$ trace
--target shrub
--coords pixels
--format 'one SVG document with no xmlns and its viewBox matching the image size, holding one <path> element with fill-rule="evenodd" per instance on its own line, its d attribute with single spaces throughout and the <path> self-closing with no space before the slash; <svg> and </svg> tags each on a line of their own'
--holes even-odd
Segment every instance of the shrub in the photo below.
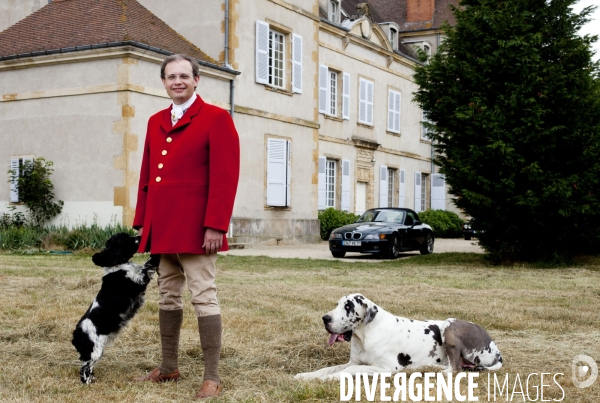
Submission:
<svg viewBox="0 0 600 403">
<path fill-rule="evenodd" d="M 461 236 L 462 232 L 461 227 L 463 221 L 455 212 L 444 210 L 427 210 L 418 214 L 421 221 L 431 226 L 436 237 L 441 238 L 456 238 Z"/>
<path fill-rule="evenodd" d="M 32 248 L 38 248 L 41 244 L 45 231 L 46 230 L 34 227 L 22 226 L 19 227 L 13 226 L 14 227 L 0 228 L 0 249 L 9 250 L 14 250 Z"/>
<path fill-rule="evenodd" d="M 103 228 L 95 224 L 89 226 L 80 225 L 72 229 L 63 226 L 40 227 L 28 226 L 16 226 L 0 227 L 0 249 L 9 250 L 15 250 L 31 248 L 57 249 L 80 250 L 86 248 L 98 250 L 103 248 L 107 239 L 116 233 L 125 232 L 135 236 L 136 231 L 129 227 L 124 226 L 120 224 L 113 225 L 109 225 Z"/>
<path fill-rule="evenodd" d="M 20 199 L 28 210 L 30 224 L 37 227 L 42 227 L 47 221 L 61 212 L 64 202 L 61 200 L 54 202 L 54 186 L 50 179 L 53 163 L 52 161 L 47 161 L 43 158 L 38 158 L 32 161 L 25 161 L 22 168 L 22 176 L 12 170 L 8 171 L 11 177 L 9 182 L 16 183 Z"/>
<path fill-rule="evenodd" d="M 354 223 L 359 217 L 359 215 L 343 211 L 337 210 L 334 208 L 327 208 L 327 209 L 319 211 L 318 216 L 320 223 L 320 235 L 323 240 L 327 240 L 332 230 L 348 224 Z"/>
</svg>

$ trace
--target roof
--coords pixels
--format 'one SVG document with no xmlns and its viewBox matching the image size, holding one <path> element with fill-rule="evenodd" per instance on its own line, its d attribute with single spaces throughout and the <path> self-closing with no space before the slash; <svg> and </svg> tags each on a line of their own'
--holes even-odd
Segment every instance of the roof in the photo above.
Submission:
<svg viewBox="0 0 600 403">
<path fill-rule="evenodd" d="M 135 0 L 55 0 L 0 33 L 0 59 L 15 55 L 35 53 L 44 54 L 49 51 L 60 49 L 71 51 L 78 50 L 74 48 L 90 48 L 90 45 L 106 45 L 111 46 L 132 44 L 164 52 L 185 54 L 206 63 L 218 65 L 216 61 L 175 31 Z"/>
<path fill-rule="evenodd" d="M 388 0 L 369 0 L 373 2 L 375 7 L 379 8 L 380 12 L 390 18 L 399 25 L 401 31 L 405 32 L 435 29 L 441 28 L 443 22 L 446 21 L 451 25 L 455 24 L 455 20 L 449 5 L 458 6 L 458 0 L 434 0 L 434 11 L 433 20 L 418 22 L 407 22 L 407 0 L 395 2 Z"/>
<path fill-rule="evenodd" d="M 389 5 L 400 3 L 403 2 L 396 2 L 394 3 L 390 0 L 342 0 L 342 8 L 347 15 L 352 16 L 356 14 L 356 8 L 359 3 L 367 3 L 374 22 L 378 24 L 386 22 L 397 22 L 392 19 L 390 15 L 380 12 L 383 10 L 375 3 L 390 3 Z M 398 40 L 398 48 L 396 53 L 402 54 L 411 58 L 416 59 L 417 57 L 413 50 Z M 385 7 L 383 11 L 386 11 Z"/>
<path fill-rule="evenodd" d="M 434 16 L 432 21 L 415 22 L 407 23 L 407 0 L 342 0 L 342 6 L 345 11 L 351 15 L 355 14 L 356 6 L 359 3 L 365 3 L 369 4 L 371 12 L 378 23 L 391 21 L 397 23 L 401 32 L 407 32 L 441 28 L 442 22 L 447 21 L 451 26 L 456 22 L 449 6 L 450 4 L 457 6 L 459 0 L 435 0 Z"/>
</svg>

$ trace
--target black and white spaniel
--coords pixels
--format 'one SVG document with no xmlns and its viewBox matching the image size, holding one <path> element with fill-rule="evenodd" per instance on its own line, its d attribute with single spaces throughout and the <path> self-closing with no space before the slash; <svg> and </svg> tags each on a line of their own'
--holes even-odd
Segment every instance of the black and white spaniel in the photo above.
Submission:
<svg viewBox="0 0 600 403">
<path fill-rule="evenodd" d="M 104 268 L 105 272 L 100 290 L 93 302 L 78 323 L 73 333 L 72 343 L 79 353 L 82 364 L 80 372 L 80 379 L 83 384 L 90 384 L 93 379 L 93 371 L 95 366 L 101 358 L 105 347 L 114 341 L 119 332 L 133 318 L 144 302 L 146 288 L 156 270 L 160 259 L 160 255 L 153 255 L 142 265 L 131 263 L 130 260 L 139 248 L 140 237 L 132 237 L 125 233 L 120 233 L 113 236 L 106 241 L 106 247 L 100 252 L 93 255 L 92 259 L 95 264 Z"/>
</svg>

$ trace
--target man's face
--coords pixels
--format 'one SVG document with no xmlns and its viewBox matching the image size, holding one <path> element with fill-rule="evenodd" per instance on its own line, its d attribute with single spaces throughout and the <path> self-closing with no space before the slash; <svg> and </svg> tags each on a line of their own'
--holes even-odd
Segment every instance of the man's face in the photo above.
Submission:
<svg viewBox="0 0 600 403">
<path fill-rule="evenodd" d="M 176 60 L 165 65 L 165 78 L 162 79 L 163 84 L 169 96 L 173 101 L 174 104 L 178 105 L 182 104 L 191 98 L 199 81 L 199 77 L 194 77 L 191 64 L 186 60 Z"/>
</svg>

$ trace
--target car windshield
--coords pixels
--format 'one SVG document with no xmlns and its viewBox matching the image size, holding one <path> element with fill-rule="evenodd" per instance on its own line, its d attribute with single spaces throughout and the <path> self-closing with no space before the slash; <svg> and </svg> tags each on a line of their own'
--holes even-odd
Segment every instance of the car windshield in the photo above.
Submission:
<svg viewBox="0 0 600 403">
<path fill-rule="evenodd" d="M 402 223 L 404 219 L 405 212 L 401 210 L 379 210 L 375 209 L 373 210 L 369 210 L 364 213 L 357 222 L 385 222 Z"/>
</svg>

